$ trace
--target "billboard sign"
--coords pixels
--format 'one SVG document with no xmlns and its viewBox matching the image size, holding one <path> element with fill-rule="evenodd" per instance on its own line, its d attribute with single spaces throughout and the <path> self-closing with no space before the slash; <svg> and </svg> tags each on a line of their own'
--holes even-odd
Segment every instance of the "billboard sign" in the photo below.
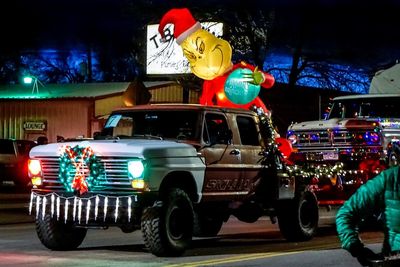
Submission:
<svg viewBox="0 0 400 267">
<path fill-rule="evenodd" d="M 161 42 L 161 36 L 158 32 L 158 24 L 147 25 L 147 42 L 146 65 L 146 73 L 149 74 L 161 75 L 168 74 L 178 74 L 191 73 L 188 60 L 184 56 L 181 47 L 176 42 L 173 36 L 173 25 L 169 24 L 164 28 L 166 42 Z M 221 37 L 223 33 L 223 24 L 215 22 L 206 22 L 201 24 L 203 29 L 207 30 L 211 33 L 218 37 Z"/>
</svg>

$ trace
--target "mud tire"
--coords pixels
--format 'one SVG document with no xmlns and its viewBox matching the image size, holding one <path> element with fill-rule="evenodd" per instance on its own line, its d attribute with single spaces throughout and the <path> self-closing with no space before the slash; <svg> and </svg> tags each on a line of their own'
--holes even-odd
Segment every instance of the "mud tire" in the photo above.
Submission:
<svg viewBox="0 0 400 267">
<path fill-rule="evenodd" d="M 39 238 L 42 244 L 49 249 L 58 251 L 62 251 L 73 250 L 80 246 L 84 239 L 87 233 L 87 229 L 83 228 L 76 228 L 71 221 L 66 223 L 60 220 L 57 220 L 49 214 L 46 214 L 43 219 L 40 215 L 36 220 L 36 231 Z"/>
<path fill-rule="evenodd" d="M 174 187 L 168 194 L 166 200 L 162 202 L 158 201 L 151 207 L 146 208 L 143 212 L 141 223 L 141 228 L 145 245 L 146 248 L 153 254 L 157 256 L 181 256 L 190 245 L 193 233 L 193 207 L 188 195 L 182 190 Z"/>
<path fill-rule="evenodd" d="M 282 234 L 288 241 L 306 241 L 312 239 L 317 232 L 319 216 L 318 203 L 316 198 L 314 194 L 310 192 L 306 191 L 294 199 L 286 200 L 279 201 L 278 216 L 279 227 Z"/>
</svg>

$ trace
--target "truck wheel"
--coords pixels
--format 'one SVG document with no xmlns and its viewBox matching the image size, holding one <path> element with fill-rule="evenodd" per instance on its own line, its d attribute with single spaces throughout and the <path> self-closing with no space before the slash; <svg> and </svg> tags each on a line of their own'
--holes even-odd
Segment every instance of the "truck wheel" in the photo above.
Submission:
<svg viewBox="0 0 400 267">
<path fill-rule="evenodd" d="M 71 222 L 67 222 L 66 224 L 62 221 L 57 220 L 50 215 L 46 214 L 43 219 L 40 215 L 36 220 L 36 231 L 39 238 L 43 245 L 48 248 L 52 250 L 57 250 L 61 251 L 70 250 L 76 249 L 83 241 L 87 233 L 87 229 L 83 228 L 76 228 Z"/>
<path fill-rule="evenodd" d="M 279 204 L 278 211 L 278 217 L 279 227 L 282 234 L 287 240 L 292 241 L 303 241 L 310 240 L 315 234 L 317 230 L 318 224 L 319 215 L 318 204 L 317 200 L 314 194 L 310 192 L 303 192 L 300 196 L 293 199 L 287 200 L 281 200 Z"/>
<path fill-rule="evenodd" d="M 194 222 L 193 235 L 199 237 L 209 237 L 216 236 L 220 230 L 223 224 L 223 218 L 219 216 L 213 215 L 215 216 L 210 216 L 202 213 L 196 212 L 195 213 L 194 218 Z"/>
<path fill-rule="evenodd" d="M 188 248 L 192 239 L 193 229 L 193 206 L 187 194 L 181 189 L 175 188 L 169 192 L 167 199 L 163 202 L 157 202 L 151 207 L 146 208 L 143 212 L 141 223 L 141 228 L 145 245 L 150 252 L 157 256 L 179 256 Z"/>
</svg>

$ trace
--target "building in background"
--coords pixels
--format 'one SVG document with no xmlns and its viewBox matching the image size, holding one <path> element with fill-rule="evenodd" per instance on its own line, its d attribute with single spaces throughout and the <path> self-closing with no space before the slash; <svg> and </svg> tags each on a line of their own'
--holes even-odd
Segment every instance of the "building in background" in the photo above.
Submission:
<svg viewBox="0 0 400 267">
<path fill-rule="evenodd" d="M 48 84 L 41 86 L 35 92 L 25 85 L 0 85 L 0 138 L 26 139 L 36 141 L 39 136 L 46 136 L 49 142 L 55 142 L 61 138 L 88 138 L 93 137 L 93 133 L 99 131 L 108 115 L 115 108 L 130 105 L 134 105 L 149 98 L 149 103 L 184 103 L 184 94 L 182 86 L 174 82 L 169 81 L 135 82 L 64 84 Z M 190 89 L 188 103 L 197 103 L 198 95 L 196 91 Z"/>
</svg>

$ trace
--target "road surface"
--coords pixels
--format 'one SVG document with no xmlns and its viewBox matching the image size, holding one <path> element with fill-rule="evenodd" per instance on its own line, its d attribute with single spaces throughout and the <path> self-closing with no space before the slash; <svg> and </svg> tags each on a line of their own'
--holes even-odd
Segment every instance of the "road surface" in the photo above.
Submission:
<svg viewBox="0 0 400 267">
<path fill-rule="evenodd" d="M 216 238 L 202 239 L 195 239 L 190 249 L 181 257 L 162 258 L 156 257 L 145 250 L 140 231 L 125 234 L 117 228 L 111 228 L 107 230 L 89 230 L 86 238 L 81 246 L 77 250 L 64 252 L 48 250 L 41 244 L 36 235 L 33 217 L 27 215 L 27 206 L 17 209 L 13 208 L 7 209 L 3 195 L 0 213 L 0 266 L 29 267 L 56 266 L 54 267 L 79 266 L 89 267 L 110 266 L 168 266 L 172 267 L 185 266 L 220 266 L 224 267 L 243 266 L 252 266 L 297 267 L 301 266 L 314 267 L 334 267 L 338 266 L 355 267 L 361 266 L 348 253 L 340 248 L 332 218 L 329 213 L 321 213 L 321 226 L 316 237 L 311 241 L 299 243 L 293 242 L 288 242 L 282 238 L 277 225 L 272 224 L 266 217 L 253 224 L 243 223 L 232 217 L 223 227 L 220 233 Z M 363 239 L 374 251 L 379 251 L 382 234 L 378 231 L 370 231 L 362 234 Z"/>
</svg>

